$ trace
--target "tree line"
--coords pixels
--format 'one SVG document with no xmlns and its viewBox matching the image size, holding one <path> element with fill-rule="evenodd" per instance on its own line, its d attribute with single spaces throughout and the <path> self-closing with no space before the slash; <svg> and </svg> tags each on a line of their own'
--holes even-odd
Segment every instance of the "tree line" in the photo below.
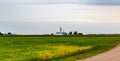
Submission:
<svg viewBox="0 0 120 61">
<path fill-rule="evenodd" d="M 68 34 L 66 33 L 65 35 L 83 35 L 83 33 L 80 33 L 76 31 L 72 32 L 71 30 Z M 1 32 L 0 31 L 0 35 L 14 35 L 10 32 L 6 33 L 5 34 Z"/>
<path fill-rule="evenodd" d="M 76 31 L 72 32 L 72 31 L 67 34 L 69 35 L 83 35 L 83 33 L 80 33 Z"/>
<path fill-rule="evenodd" d="M 11 34 L 13 33 L 9 32 L 5 34 L 1 32 L 0 31 L 0 35 L 13 35 Z"/>
</svg>

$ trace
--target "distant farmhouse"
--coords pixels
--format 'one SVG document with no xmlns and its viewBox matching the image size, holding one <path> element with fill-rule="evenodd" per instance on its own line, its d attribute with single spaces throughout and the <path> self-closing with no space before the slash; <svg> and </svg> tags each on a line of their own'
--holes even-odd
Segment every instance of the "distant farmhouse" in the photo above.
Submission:
<svg viewBox="0 0 120 61">
<path fill-rule="evenodd" d="M 55 35 L 67 35 L 67 33 L 63 31 L 62 27 L 60 27 L 60 31 L 58 33 L 57 31 Z"/>
</svg>

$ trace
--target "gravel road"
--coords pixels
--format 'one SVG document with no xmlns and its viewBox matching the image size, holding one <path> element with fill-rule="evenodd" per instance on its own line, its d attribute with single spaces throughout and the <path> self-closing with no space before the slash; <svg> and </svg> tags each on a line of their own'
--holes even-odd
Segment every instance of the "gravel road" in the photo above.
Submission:
<svg viewBox="0 0 120 61">
<path fill-rule="evenodd" d="M 78 61 L 120 61 L 120 45 L 119 45 L 114 48 L 108 51 L 97 55 L 92 57 L 80 60 L 75 60 Z"/>
</svg>

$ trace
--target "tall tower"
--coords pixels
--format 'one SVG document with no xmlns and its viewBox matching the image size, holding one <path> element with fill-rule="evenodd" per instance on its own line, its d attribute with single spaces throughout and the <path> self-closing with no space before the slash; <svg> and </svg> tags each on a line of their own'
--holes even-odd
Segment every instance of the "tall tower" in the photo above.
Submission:
<svg viewBox="0 0 120 61">
<path fill-rule="evenodd" d="M 62 27 L 60 27 L 60 34 L 62 31 Z"/>
</svg>

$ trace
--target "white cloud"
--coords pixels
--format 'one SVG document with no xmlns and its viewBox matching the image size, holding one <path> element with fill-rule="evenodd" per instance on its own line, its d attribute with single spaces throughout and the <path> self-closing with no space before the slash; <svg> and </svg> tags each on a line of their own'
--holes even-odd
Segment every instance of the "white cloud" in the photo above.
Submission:
<svg viewBox="0 0 120 61">
<path fill-rule="evenodd" d="M 0 3 L 71 3 L 78 2 L 78 0 L 0 0 Z"/>
<path fill-rule="evenodd" d="M 55 4 L 61 3 L 65 3 L 78 4 L 84 3 L 89 4 L 120 4 L 120 0 L 0 0 L 0 4 L 20 4 L 18 3 L 22 4 L 22 3 L 26 4 L 30 3 L 31 4 L 40 4 L 43 3 L 41 4 L 47 3 L 45 4 L 53 3 L 57 3 Z"/>
<path fill-rule="evenodd" d="M 120 23 L 120 14 L 119 10 L 120 12 L 120 7 L 118 6 L 94 6 L 80 5 L 66 4 L 62 4 L 48 5 L 44 5 L 40 4 L 42 5 L 23 5 L 14 7 L 10 9 L 9 8 L 7 9 L 6 10 L 6 11 L 3 9 L 5 11 L 3 14 L 2 12 L 4 11 L 1 11 L 1 12 L 0 16 L 1 15 L 0 19 L 9 20 L 15 21 L 19 21 L 24 22 L 24 21 L 29 22 L 34 22 L 38 23 L 43 22 L 69 22 L 84 23 L 92 24 L 105 23 L 111 24 L 111 23 L 113 24 Z M 9 13 L 7 10 L 9 9 Z M 6 14 L 4 13 L 7 12 Z"/>
</svg>

